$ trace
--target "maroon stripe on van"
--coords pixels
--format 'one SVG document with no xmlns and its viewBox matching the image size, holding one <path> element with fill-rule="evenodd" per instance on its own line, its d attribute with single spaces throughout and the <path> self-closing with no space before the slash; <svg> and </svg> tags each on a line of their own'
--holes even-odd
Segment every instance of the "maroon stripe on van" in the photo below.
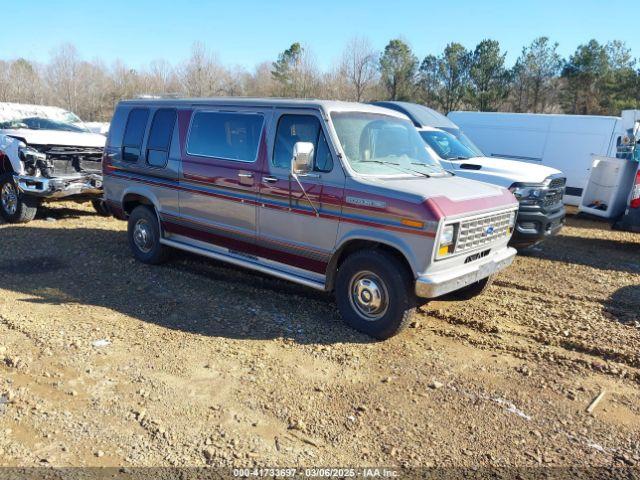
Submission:
<svg viewBox="0 0 640 480">
<path fill-rule="evenodd" d="M 186 236 L 201 241 L 210 243 L 233 250 L 245 252 L 252 254 L 251 250 L 255 247 L 251 241 L 244 241 L 238 238 L 233 238 L 222 234 L 218 234 L 198 228 L 194 226 L 188 226 L 184 224 L 171 221 L 166 219 L 161 221 L 164 230 L 168 232 Z"/>
<path fill-rule="evenodd" d="M 374 216 L 371 220 L 363 219 L 358 219 L 345 216 L 338 212 L 333 213 L 321 212 L 319 217 L 349 223 L 367 226 L 375 228 L 431 237 L 435 237 L 435 231 L 399 226 L 387 225 L 377 222 Z M 198 190 L 181 185 L 171 185 L 142 178 L 133 176 L 124 176 L 124 178 L 146 184 L 156 186 L 214 197 L 232 201 L 240 201 L 240 200 L 228 195 L 207 191 Z M 293 214 L 312 216 L 316 215 L 314 211 L 271 204 L 266 201 L 259 202 L 255 200 L 250 200 L 246 199 L 244 203 L 259 205 L 265 208 L 287 211 Z M 357 209 L 360 214 L 370 216 L 373 212 L 369 209 Z M 120 177 L 118 173 L 107 174 L 108 176 Z"/>
<path fill-rule="evenodd" d="M 167 220 L 162 220 L 162 226 L 165 231 L 192 238 L 236 251 L 259 257 L 265 258 L 285 264 L 310 271 L 325 274 L 328 262 L 314 259 L 257 245 L 255 243 L 243 241 L 196 228 L 172 222 Z"/>
</svg>

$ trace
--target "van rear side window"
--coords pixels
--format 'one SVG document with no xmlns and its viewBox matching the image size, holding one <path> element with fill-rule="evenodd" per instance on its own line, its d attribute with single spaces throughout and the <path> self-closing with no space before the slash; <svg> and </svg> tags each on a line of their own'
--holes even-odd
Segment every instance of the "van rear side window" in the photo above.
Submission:
<svg viewBox="0 0 640 480">
<path fill-rule="evenodd" d="M 140 158 L 142 144 L 149 114 L 149 109 L 134 108 L 130 112 L 125 130 L 123 142 L 123 150 L 122 157 L 124 161 L 135 162 Z"/>
<path fill-rule="evenodd" d="M 223 112 L 196 112 L 192 121 L 187 147 L 187 153 L 191 155 L 246 162 L 255 162 L 263 124 L 263 116 L 259 114 L 231 113 Z"/>
<path fill-rule="evenodd" d="M 167 164 L 169 147 L 176 119 L 176 109 L 158 109 L 154 114 L 147 144 L 147 163 L 152 166 L 159 167 L 163 167 Z"/>
</svg>

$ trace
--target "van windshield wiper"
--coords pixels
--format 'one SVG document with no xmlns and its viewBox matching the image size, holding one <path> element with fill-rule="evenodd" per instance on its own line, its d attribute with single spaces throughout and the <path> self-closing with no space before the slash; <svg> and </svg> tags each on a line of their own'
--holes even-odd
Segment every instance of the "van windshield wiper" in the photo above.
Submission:
<svg viewBox="0 0 640 480">
<path fill-rule="evenodd" d="M 401 164 L 394 162 L 378 160 L 361 160 L 361 163 L 375 163 L 379 164 L 388 165 L 398 166 Z"/>
<path fill-rule="evenodd" d="M 363 163 L 374 163 L 391 166 L 399 170 L 399 171 L 408 172 L 423 176 L 429 178 L 431 177 L 429 174 L 412 169 L 400 166 L 400 164 L 394 162 L 378 160 L 364 160 Z"/>
</svg>

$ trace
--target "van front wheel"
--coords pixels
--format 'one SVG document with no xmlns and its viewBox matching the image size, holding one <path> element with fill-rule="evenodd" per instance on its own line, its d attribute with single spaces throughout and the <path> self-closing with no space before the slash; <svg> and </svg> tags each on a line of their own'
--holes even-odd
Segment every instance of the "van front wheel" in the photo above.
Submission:
<svg viewBox="0 0 640 480">
<path fill-rule="evenodd" d="M 407 326 L 416 305 L 411 276 L 403 264 L 391 255 L 379 250 L 359 251 L 349 256 L 340 266 L 337 272 L 335 294 L 339 311 L 345 323 L 355 329 L 377 339 L 384 340 L 394 335 Z"/>
<path fill-rule="evenodd" d="M 128 225 L 128 236 L 130 247 L 135 258 L 143 263 L 152 264 L 158 264 L 162 263 L 167 259 L 168 249 L 160 243 L 161 235 L 160 226 L 155 211 L 148 206 L 140 205 L 135 208 L 129 216 Z"/>
</svg>

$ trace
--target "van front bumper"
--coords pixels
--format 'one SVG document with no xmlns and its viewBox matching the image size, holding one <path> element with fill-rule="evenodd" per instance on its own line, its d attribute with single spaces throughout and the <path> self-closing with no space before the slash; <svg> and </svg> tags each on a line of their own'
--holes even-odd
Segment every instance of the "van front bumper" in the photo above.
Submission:
<svg viewBox="0 0 640 480">
<path fill-rule="evenodd" d="M 460 289 L 472 284 L 502 270 L 507 267 L 512 263 L 517 252 L 514 248 L 506 247 L 486 257 L 482 260 L 463 265 L 459 265 L 451 269 L 433 273 L 420 275 L 416 281 L 415 292 L 418 297 L 423 298 L 435 298 Z"/>
</svg>

